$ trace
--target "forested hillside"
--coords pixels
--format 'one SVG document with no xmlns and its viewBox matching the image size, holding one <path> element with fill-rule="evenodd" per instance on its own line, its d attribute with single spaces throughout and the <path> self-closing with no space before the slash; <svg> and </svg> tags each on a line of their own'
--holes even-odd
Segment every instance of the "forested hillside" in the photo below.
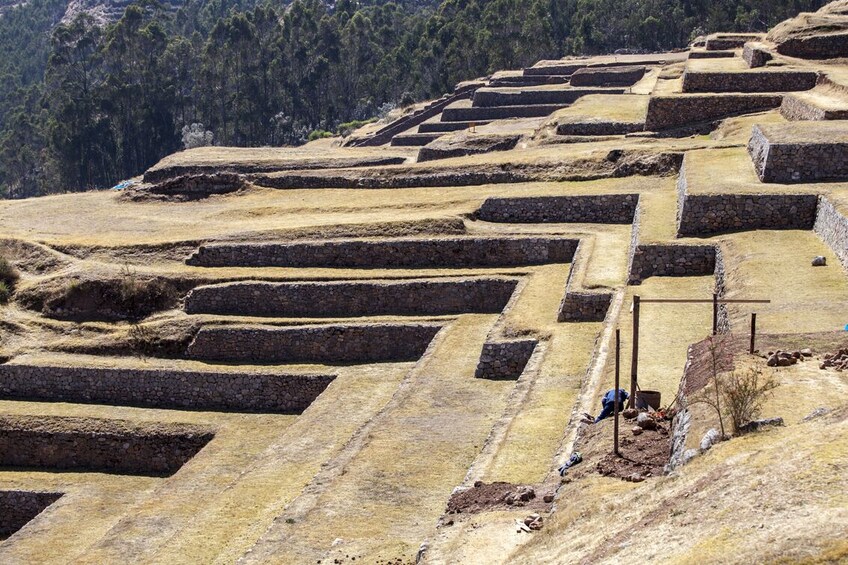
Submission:
<svg viewBox="0 0 848 565">
<path fill-rule="evenodd" d="M 68 0 L 32 0 L 0 16 L 0 196 L 19 197 L 104 187 L 138 174 L 166 154 L 182 148 L 184 127 L 202 123 L 201 135 L 217 144 L 249 146 L 300 144 L 321 131 L 336 131 L 342 123 L 370 118 L 397 104 L 433 97 L 450 90 L 456 82 L 500 69 L 521 67 L 542 59 L 572 54 L 609 52 L 618 49 L 661 50 L 684 46 L 695 36 L 717 30 L 762 30 L 800 11 L 814 10 L 825 3 L 819 0 L 537 0 L 350 1 L 297 0 L 291 4 L 250 0 L 190 0 L 175 12 L 149 0 L 130 5 L 120 20 L 104 27 L 85 14 L 58 26 Z"/>
</svg>

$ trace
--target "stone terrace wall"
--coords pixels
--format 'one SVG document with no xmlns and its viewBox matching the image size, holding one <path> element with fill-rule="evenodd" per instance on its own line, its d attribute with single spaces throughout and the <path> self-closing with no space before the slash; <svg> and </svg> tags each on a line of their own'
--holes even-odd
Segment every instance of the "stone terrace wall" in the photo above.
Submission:
<svg viewBox="0 0 848 565">
<path fill-rule="evenodd" d="M 683 86 L 683 93 L 732 92 L 778 92 L 799 91 L 812 89 L 816 84 L 819 74 L 809 71 L 760 71 L 738 72 L 696 72 L 686 71 L 684 75 Z"/>
<path fill-rule="evenodd" d="M 439 268 L 500 267 L 571 262 L 578 240 L 550 237 L 464 237 L 452 238 L 370 240 L 348 240 L 312 242 L 249 244 L 216 244 L 203 246 L 185 261 L 190 265 L 211 267 L 232 266 L 257 267 L 267 266 L 290 267 L 373 268 Z"/>
<path fill-rule="evenodd" d="M 821 197 L 818 209 L 818 215 L 815 223 L 814 230 L 834 252 L 841 262 L 844 268 L 848 269 L 848 217 L 837 210 L 835 206 L 826 197 Z"/>
<path fill-rule="evenodd" d="M 848 34 L 844 33 L 825 35 L 823 34 L 794 39 L 788 39 L 778 44 L 776 48 L 777 52 L 786 56 L 807 59 L 824 59 L 839 58 L 848 56 Z"/>
<path fill-rule="evenodd" d="M 21 491 L 13 490 L 2 490 L 0 494 L 0 540 L 6 539 L 20 529 L 63 495 L 62 493 Z"/>
<path fill-rule="evenodd" d="M 766 63 L 772 59 L 771 53 L 761 45 L 753 43 L 746 43 L 743 50 L 742 56 L 743 58 L 750 68 L 758 68 L 766 65 Z"/>
<path fill-rule="evenodd" d="M 678 224 L 678 237 L 691 236 L 695 237 L 737 231 L 764 229 L 775 230 L 795 229 L 802 230 L 812 229 L 816 216 L 818 197 L 814 195 L 722 194 L 710 195 L 685 196 Z"/>
<path fill-rule="evenodd" d="M 485 343 L 482 352 L 475 374 L 475 377 L 496 380 L 513 380 L 518 379 L 526 366 L 539 341 L 532 339 Z"/>
<path fill-rule="evenodd" d="M 547 116 L 564 107 L 568 103 L 546 104 L 528 104 L 522 103 L 518 105 L 494 106 L 480 107 L 476 106 L 468 107 L 446 108 L 442 114 L 441 121 L 446 122 L 476 122 L 516 118 L 530 118 Z"/>
<path fill-rule="evenodd" d="M 158 476 L 173 474 L 202 449 L 214 436 L 213 432 L 206 428 L 184 424 L 135 424 L 119 420 L 100 420 L 83 418 L 31 417 L 0 416 L 0 466 L 43 468 Z"/>
<path fill-rule="evenodd" d="M 605 121 L 593 119 L 588 119 L 583 121 L 567 122 L 560 122 L 557 126 L 556 135 L 588 136 L 625 135 L 629 133 L 644 131 L 645 127 L 643 122 L 625 122 Z"/>
<path fill-rule="evenodd" d="M 717 51 L 690 51 L 688 58 L 691 59 L 706 59 L 727 58 L 731 58 L 735 57 L 735 52 L 731 50 L 721 50 Z"/>
<path fill-rule="evenodd" d="M 574 292 L 567 291 L 564 299 L 561 304 L 558 319 L 559 322 L 601 322 L 605 320 L 610 305 L 612 300 L 612 293 L 606 293 Z"/>
<path fill-rule="evenodd" d="M 370 363 L 396 361 L 414 361 L 420 358 L 442 326 L 437 324 L 351 324 L 347 325 L 326 325 L 283 327 L 260 326 L 256 327 L 203 327 L 186 350 L 189 358 L 212 361 L 264 363 L 320 363 L 325 364 Z"/>
<path fill-rule="evenodd" d="M 473 107 L 493 107 L 539 105 L 567 105 L 586 95 L 597 94 L 624 94 L 624 89 L 578 89 L 565 87 L 559 89 L 507 91 L 484 89 L 478 90 L 474 95 Z"/>
<path fill-rule="evenodd" d="M 301 413 L 318 397 L 334 379 L 334 375 L 292 375 L 263 373 L 257 374 L 181 371 L 162 369 L 128 369 L 4 364 L 0 366 L 0 398 L 134 406 L 164 408 L 294 413 Z"/>
<path fill-rule="evenodd" d="M 467 313 L 499 313 L 505 307 L 516 287 L 517 279 L 480 278 L 464 280 L 439 280 L 364 282 L 310 282 L 284 283 L 262 282 L 238 282 L 199 287 L 191 291 L 186 298 L 185 309 L 188 314 L 201 314 L 291 317 L 340 317 L 394 315 L 445 315 Z"/>
<path fill-rule="evenodd" d="M 635 285 L 652 276 L 697 276 L 714 275 L 716 267 L 716 247 L 709 245 L 639 244 L 633 255 L 628 284 Z"/>
<path fill-rule="evenodd" d="M 687 193 L 686 168 L 685 159 L 678 180 L 678 237 L 692 236 L 696 237 L 736 231 L 763 229 L 795 229 L 810 230 L 815 222 L 818 203 L 818 195 L 790 194 L 705 194 L 692 195 Z"/>
<path fill-rule="evenodd" d="M 571 86 L 577 87 L 584 86 L 630 86 L 642 79 L 646 71 L 646 66 L 621 66 L 623 67 L 591 68 L 591 67 L 575 71 L 572 75 L 570 81 Z"/>
<path fill-rule="evenodd" d="M 609 195 L 562 196 L 509 198 L 487 198 L 475 214 L 476 219 L 488 222 L 515 223 L 581 223 L 632 224 L 638 200 L 638 194 L 615 194 Z"/>
<path fill-rule="evenodd" d="M 848 110 L 828 110 L 820 107 L 796 95 L 789 94 L 784 97 L 783 103 L 780 108 L 781 115 L 786 119 L 792 121 L 811 121 L 834 120 L 841 120 L 848 119 Z"/>
<path fill-rule="evenodd" d="M 783 99 L 781 94 L 736 94 L 652 96 L 649 102 L 646 120 L 645 129 L 652 131 L 677 128 L 699 122 L 704 122 L 740 114 L 757 112 L 779 107 Z"/>
<path fill-rule="evenodd" d="M 823 138 L 822 143 L 807 143 L 773 142 L 768 139 L 760 127 L 755 125 L 748 147 L 756 171 L 761 182 L 778 183 L 803 183 L 821 181 L 836 181 L 848 179 L 848 143 L 828 142 Z"/>
</svg>

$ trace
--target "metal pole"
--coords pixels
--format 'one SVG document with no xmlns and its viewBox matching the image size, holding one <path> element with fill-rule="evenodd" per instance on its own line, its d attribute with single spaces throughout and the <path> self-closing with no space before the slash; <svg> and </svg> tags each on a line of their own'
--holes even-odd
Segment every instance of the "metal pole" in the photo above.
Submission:
<svg viewBox="0 0 848 565">
<path fill-rule="evenodd" d="M 615 361 L 615 392 L 614 399 L 615 403 L 614 408 L 614 455 L 620 455 L 619 450 L 619 405 L 620 399 L 619 395 L 620 383 L 620 330 L 617 327 L 615 337 L 616 342 Z"/>
<path fill-rule="evenodd" d="M 751 322 L 750 345 L 750 354 L 754 354 L 755 349 L 756 331 L 756 322 L 757 314 L 752 312 L 751 318 Z"/>
<path fill-rule="evenodd" d="M 628 408 L 634 408 L 635 400 L 637 385 L 638 363 L 639 331 L 640 296 L 634 294 L 633 301 L 633 322 L 631 376 L 631 394 L 629 399 Z"/>
<path fill-rule="evenodd" d="M 713 293 L 713 326 L 712 335 L 717 335 L 718 331 L 718 297 L 717 293 Z"/>
</svg>

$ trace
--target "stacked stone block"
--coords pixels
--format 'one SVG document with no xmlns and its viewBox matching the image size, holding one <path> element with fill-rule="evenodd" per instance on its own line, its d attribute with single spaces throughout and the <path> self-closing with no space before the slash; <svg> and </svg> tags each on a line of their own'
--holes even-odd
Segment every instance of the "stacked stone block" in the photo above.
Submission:
<svg viewBox="0 0 848 565">
<path fill-rule="evenodd" d="M 821 197 L 818 209 L 818 213 L 814 228 L 815 231 L 822 239 L 834 252 L 841 262 L 844 267 L 848 270 L 848 218 L 845 213 L 839 211 L 833 203 L 827 198 Z"/>
<path fill-rule="evenodd" d="M 462 280 L 427 280 L 405 281 L 285 282 L 281 283 L 248 281 L 198 287 L 189 293 L 185 301 L 185 311 L 190 314 L 207 314 L 286 317 L 340 317 L 398 315 L 446 315 L 468 313 L 499 313 L 505 307 L 516 287 L 518 279 L 502 278 L 478 278 Z"/>
<path fill-rule="evenodd" d="M 0 416 L 0 466 L 101 472 L 152 476 L 173 475 L 214 437 L 213 431 L 202 427 L 185 424 L 172 424 L 132 423 L 120 420 L 22 416 Z"/>
<path fill-rule="evenodd" d="M 494 380 L 514 380 L 518 379 L 526 366 L 539 341 L 532 339 L 521 340 L 493 342 L 485 342 L 475 374 L 476 377 Z"/>
<path fill-rule="evenodd" d="M 646 71 L 646 66 L 637 65 L 635 66 L 626 66 L 597 68 L 589 67 L 575 71 L 572 75 L 570 81 L 571 86 L 575 87 L 590 86 L 606 86 L 608 87 L 619 86 L 629 87 L 642 79 Z"/>
<path fill-rule="evenodd" d="M 206 410 L 225 410 L 282 413 L 299 413 L 306 409 L 326 388 L 334 379 L 335 375 L 292 375 L 267 373 L 238 373 L 183 371 L 163 369 L 134 369 L 5 364 L 0 366 L 0 398 L 164 408 Z"/>
<path fill-rule="evenodd" d="M 823 181 L 839 181 L 848 180 L 848 129 L 836 122 L 817 123 L 797 122 L 790 124 L 782 124 L 771 126 L 754 126 L 748 149 L 758 176 L 762 182 L 779 183 L 805 183 Z"/>
<path fill-rule="evenodd" d="M 744 47 L 742 57 L 750 68 L 756 68 L 764 66 L 773 58 L 771 53 L 761 44 L 757 43 L 746 43 Z"/>
<path fill-rule="evenodd" d="M 368 240 L 348 240 L 313 242 L 244 244 L 215 244 L 202 246 L 185 262 L 190 265 L 209 267 L 240 266 L 245 267 L 267 267 L 390 268 L 446 268 L 501 267 L 571 262 L 578 240 L 556 237 L 458 237 L 454 238 L 423 238 Z"/>
<path fill-rule="evenodd" d="M 652 96 L 649 102 L 645 126 L 648 131 L 658 131 L 683 127 L 696 122 L 706 122 L 736 115 L 763 111 L 779 107 L 783 99 L 782 94 L 686 94 L 667 96 Z"/>
<path fill-rule="evenodd" d="M 524 197 L 516 198 L 487 198 L 475 214 L 476 219 L 488 222 L 513 223 L 581 223 L 632 224 L 638 200 L 638 194 L 612 194 L 606 195 Z"/>
<path fill-rule="evenodd" d="M 815 86 L 818 79 L 818 73 L 810 71 L 770 71 L 718 72 L 695 72 L 688 70 L 684 73 L 683 86 L 683 93 L 734 92 L 783 92 L 809 90 Z"/>
<path fill-rule="evenodd" d="M 793 121 L 812 121 L 835 120 L 844 120 L 848 119 L 848 102 L 845 109 L 832 109 L 824 108 L 816 104 L 814 100 L 809 99 L 802 95 L 788 94 L 784 98 L 780 110 L 781 115 L 788 120 Z"/>
<path fill-rule="evenodd" d="M 189 346 L 186 353 L 189 358 L 208 361 L 254 363 L 305 363 L 336 364 L 416 361 L 421 357 L 432 340 L 441 328 L 440 324 L 411 324 L 381 324 L 320 325 L 287 327 L 259 326 L 215 326 L 203 327 Z"/>
<path fill-rule="evenodd" d="M 14 490 L 1 490 L 0 495 L 0 540 L 6 539 L 19 530 L 62 496 L 62 493 L 48 492 L 38 492 Z"/>
<path fill-rule="evenodd" d="M 716 247 L 709 245 L 646 244 L 639 244 L 633 253 L 628 284 L 637 285 L 647 278 L 654 276 L 699 276 L 714 275 L 716 267 Z"/>
<path fill-rule="evenodd" d="M 582 292 L 575 292 L 567 291 L 565 296 L 561 304 L 558 319 L 559 322 L 601 322 L 605 320 L 612 298 L 612 293 Z"/>
</svg>

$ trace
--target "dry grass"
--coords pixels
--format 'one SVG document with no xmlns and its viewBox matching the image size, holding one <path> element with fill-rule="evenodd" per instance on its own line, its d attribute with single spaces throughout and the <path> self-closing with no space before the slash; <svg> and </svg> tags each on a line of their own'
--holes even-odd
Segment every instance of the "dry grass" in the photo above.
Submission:
<svg viewBox="0 0 848 565">
<path fill-rule="evenodd" d="M 553 116 L 555 120 L 569 122 L 596 121 L 623 122 L 643 123 L 645 119 L 649 96 L 637 94 L 617 95 L 596 94 L 582 97 L 570 106 L 556 112 Z"/>
</svg>

